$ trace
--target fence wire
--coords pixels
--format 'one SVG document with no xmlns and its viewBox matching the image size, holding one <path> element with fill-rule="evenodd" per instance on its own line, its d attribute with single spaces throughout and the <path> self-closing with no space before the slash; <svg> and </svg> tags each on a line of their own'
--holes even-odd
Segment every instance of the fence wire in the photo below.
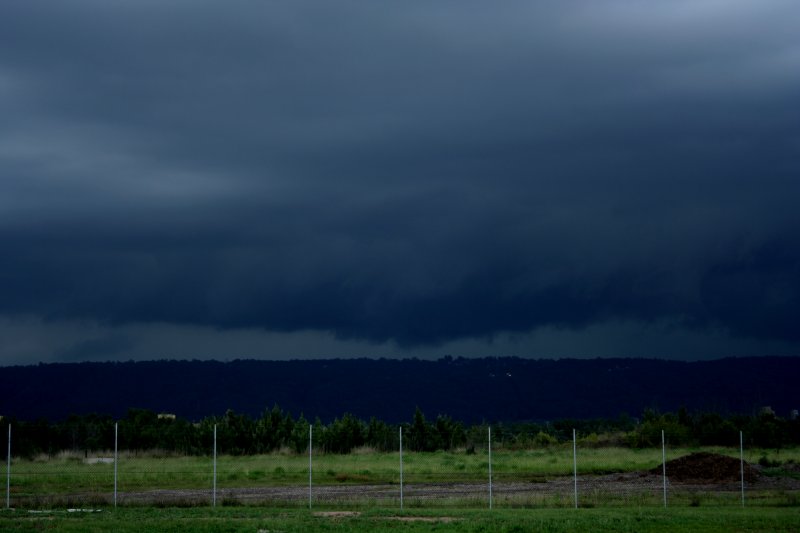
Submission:
<svg viewBox="0 0 800 533">
<path fill-rule="evenodd" d="M 777 458 L 781 452 L 738 448 L 671 448 L 665 440 L 663 447 L 635 448 L 599 445 L 589 437 L 576 435 L 573 441 L 521 446 L 500 441 L 490 443 L 488 432 L 484 443 L 449 451 L 426 452 L 399 450 L 381 453 L 365 447 L 346 454 L 317 452 L 312 446 L 303 453 L 287 449 L 264 455 L 239 455 L 217 442 L 210 443 L 207 455 L 183 455 L 156 450 L 130 451 L 120 439 L 118 450 L 74 450 L 26 457 L 14 455 L 14 439 L 26 438 L 12 433 L 10 454 L 6 443 L 3 472 L 6 507 L 23 508 L 81 508 L 101 506 L 170 506 L 253 505 L 365 508 L 468 507 L 476 508 L 743 505 L 750 501 L 797 504 L 800 487 L 797 450 L 784 450 L 780 460 L 767 458 L 768 453 Z"/>
</svg>

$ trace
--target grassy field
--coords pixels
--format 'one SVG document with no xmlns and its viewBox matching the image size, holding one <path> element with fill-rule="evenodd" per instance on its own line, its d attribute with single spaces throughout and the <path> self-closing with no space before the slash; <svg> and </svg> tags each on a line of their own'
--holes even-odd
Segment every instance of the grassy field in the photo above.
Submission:
<svg viewBox="0 0 800 533">
<path fill-rule="evenodd" d="M 54 502 L 106 502 L 113 490 L 114 464 L 92 461 L 96 458 L 62 454 L 58 456 L 12 461 L 11 499 L 20 506 L 40 508 Z M 141 455 L 123 454 L 118 463 L 118 490 L 122 493 L 162 490 L 210 490 L 212 483 L 212 460 L 208 457 L 181 457 L 146 453 Z M 217 487 L 220 491 L 253 487 L 302 487 L 308 485 L 308 455 L 287 453 L 275 453 L 267 455 L 238 457 L 220 456 L 217 463 Z M 313 482 L 315 487 L 344 487 L 352 485 L 399 485 L 399 454 L 362 450 L 348 455 L 324 454 L 313 457 Z M 474 453 L 460 452 L 404 453 L 404 481 L 407 485 L 431 483 L 482 483 L 488 481 L 488 455 L 484 450 Z M 572 446 L 554 446 L 548 448 L 520 451 L 495 451 L 492 457 L 493 478 L 496 483 L 542 483 L 572 475 Z M 661 465 L 661 449 L 587 448 L 578 450 L 578 474 L 584 476 L 642 471 Z M 650 505 L 658 502 L 658 494 L 651 489 L 631 497 L 610 498 L 606 495 L 585 493 L 583 501 L 601 505 Z M 572 503 L 570 486 L 564 485 L 559 493 L 536 496 L 526 495 L 519 505 L 568 506 Z M 744 460 L 755 464 L 763 456 L 772 461 L 800 461 L 800 448 L 780 450 L 747 450 Z M 753 496 L 768 504 L 791 500 L 792 495 L 765 493 Z M 667 459 L 676 458 L 699 450 L 694 448 L 668 449 Z M 498 494 L 498 502 L 509 508 L 517 504 L 514 497 Z M 738 458 L 738 449 L 704 448 L 702 450 L 726 454 Z M 702 495 L 706 501 L 723 500 L 713 495 Z M 57 495 L 75 495 L 70 499 L 53 500 Z M 467 507 L 475 496 L 462 496 Z M 735 503 L 737 496 L 733 494 L 724 497 Z M 101 460 L 114 454 L 97 454 Z"/>
<path fill-rule="evenodd" d="M 0 511 L 0 530 L 7 532 L 54 530 L 66 532 L 137 532 L 141 531 L 182 532 L 305 532 L 309 531 L 332 532 L 412 531 L 463 532 L 521 532 L 525 531 L 566 532 L 668 532 L 681 531 L 704 532 L 800 532 L 800 515 L 796 508 L 764 507 L 744 508 L 671 508 L 667 510 L 648 508 L 608 509 L 508 509 L 489 511 L 450 509 L 430 509 L 399 513 L 373 510 L 361 513 L 340 514 L 267 508 L 203 509 L 129 509 L 105 510 L 95 513 L 68 513 L 64 512 L 32 513 L 17 511 Z"/>
<path fill-rule="evenodd" d="M 147 488 L 203 488 L 211 486 L 213 466 L 211 457 L 165 456 L 146 453 L 139 455 L 125 454 L 120 456 L 118 470 L 120 490 L 139 490 Z M 97 485 L 113 484 L 113 463 L 87 464 L 87 459 L 79 455 L 62 454 L 52 458 L 42 456 L 32 460 L 15 459 L 12 464 L 12 482 L 15 487 L 38 487 L 47 492 L 74 491 L 77 487 L 86 490 Z M 288 453 L 253 456 L 220 456 L 217 462 L 218 488 L 269 485 L 294 485 L 308 481 L 308 455 Z M 370 483 L 399 483 L 399 454 L 362 451 L 344 455 L 336 454 L 315 455 L 313 459 L 313 475 L 315 484 Z M 480 481 L 486 479 L 488 471 L 488 456 L 486 452 L 471 453 L 459 452 L 403 453 L 405 481 L 409 483 L 440 481 L 445 478 L 457 481 Z M 507 480 L 571 475 L 573 471 L 572 447 L 554 447 L 521 451 L 496 451 L 491 458 L 494 475 Z M 661 449 L 590 448 L 578 450 L 578 473 L 583 475 L 638 471 L 654 468 L 662 463 Z M 754 464 L 762 457 L 783 462 L 789 461 L 800 462 L 800 447 L 778 451 L 755 449 L 745 451 L 745 461 Z M 689 454 L 702 448 L 681 448 L 667 450 L 667 460 Z M 705 447 L 701 450 L 739 457 L 739 449 Z M 110 458 L 114 454 L 106 452 L 95 456 Z"/>
</svg>

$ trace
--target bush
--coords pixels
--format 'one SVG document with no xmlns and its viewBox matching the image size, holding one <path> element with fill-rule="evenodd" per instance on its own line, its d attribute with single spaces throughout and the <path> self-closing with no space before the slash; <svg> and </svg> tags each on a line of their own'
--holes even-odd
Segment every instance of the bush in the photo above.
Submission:
<svg viewBox="0 0 800 533">
<path fill-rule="evenodd" d="M 540 430 L 534 438 L 534 444 L 537 446 L 546 447 L 554 445 L 558 443 L 557 439 L 553 436 L 548 433 L 541 431 Z"/>
<path fill-rule="evenodd" d="M 763 467 L 767 468 L 780 466 L 782 463 L 778 460 L 770 460 L 766 455 L 762 455 L 758 460 L 758 464 Z"/>
</svg>

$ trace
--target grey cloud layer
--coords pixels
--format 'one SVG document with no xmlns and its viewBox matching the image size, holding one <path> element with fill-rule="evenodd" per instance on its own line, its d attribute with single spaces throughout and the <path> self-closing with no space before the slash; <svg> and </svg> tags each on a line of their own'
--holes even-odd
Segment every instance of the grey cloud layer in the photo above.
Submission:
<svg viewBox="0 0 800 533">
<path fill-rule="evenodd" d="M 404 2 L 387 6 L 368 3 L 139 2 L 3 3 L 0 10 L 0 215 L 2 313 L 57 319 L 91 319 L 117 324 L 152 322 L 280 331 L 327 330 L 342 338 L 395 342 L 407 347 L 553 326 L 579 328 L 610 320 L 677 321 L 691 328 L 727 328 L 735 337 L 800 342 L 790 319 L 800 311 L 800 104 L 800 8 L 795 3 L 697 0 L 655 5 L 629 1 L 508 2 L 499 7 L 477 2 Z"/>
</svg>

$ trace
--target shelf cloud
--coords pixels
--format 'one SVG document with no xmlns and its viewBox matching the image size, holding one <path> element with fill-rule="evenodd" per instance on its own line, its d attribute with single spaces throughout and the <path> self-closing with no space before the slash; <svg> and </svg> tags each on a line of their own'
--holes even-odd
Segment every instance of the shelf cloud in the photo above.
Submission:
<svg viewBox="0 0 800 533">
<path fill-rule="evenodd" d="M 362 2 L 138 2 L 126 4 L 81 0 L 65 3 L 2 2 L 0 17 L 0 327 L 14 341 L 0 348 L 0 363 L 140 357 L 163 341 L 173 357 L 191 357 L 213 345 L 221 356 L 312 355 L 434 355 L 450 349 L 477 354 L 537 355 L 611 355 L 617 350 L 695 358 L 710 354 L 800 354 L 800 209 L 800 33 L 800 5 L 791 1 L 680 0 L 658 5 L 624 0 L 516 2 L 405 2 L 380 6 Z M 47 330 L 51 341 L 35 340 Z"/>
</svg>

